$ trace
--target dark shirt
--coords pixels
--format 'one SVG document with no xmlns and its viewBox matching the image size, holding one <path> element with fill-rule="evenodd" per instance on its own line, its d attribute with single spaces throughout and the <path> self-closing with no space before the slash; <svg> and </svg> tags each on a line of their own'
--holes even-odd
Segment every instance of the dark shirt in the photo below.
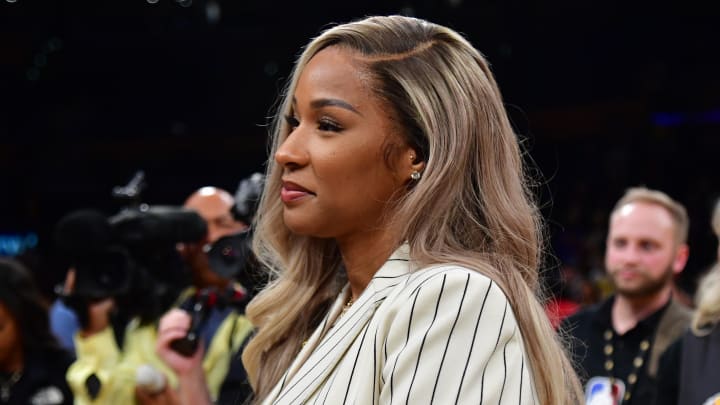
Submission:
<svg viewBox="0 0 720 405">
<path fill-rule="evenodd" d="M 671 345 L 663 354 L 660 359 L 660 366 L 658 372 L 658 396 L 656 405 L 698 405 L 706 403 L 712 403 L 711 398 L 717 401 L 720 394 L 720 373 L 717 366 L 720 360 L 720 328 L 716 326 L 710 328 L 707 335 L 696 336 L 693 332 L 688 331 Z"/>
<path fill-rule="evenodd" d="M 682 337 L 668 347 L 661 357 L 658 372 L 658 397 L 655 405 L 676 405 L 678 402 L 682 348 Z"/>
<path fill-rule="evenodd" d="M 66 351 L 58 349 L 59 350 L 49 350 L 42 353 L 27 353 L 21 377 L 10 389 L 10 395 L 8 401 L 4 403 L 0 397 L 0 404 L 27 405 L 73 405 L 73 396 L 65 378 L 66 370 L 73 361 L 73 356 Z"/>
<path fill-rule="evenodd" d="M 615 298 L 612 297 L 600 304 L 581 311 L 564 320 L 560 328 L 573 338 L 571 349 L 572 359 L 575 364 L 583 386 L 590 378 L 599 376 L 612 377 L 623 380 L 626 387 L 630 387 L 631 399 L 622 405 L 645 405 L 654 403 L 656 391 L 656 379 L 648 375 L 647 366 L 651 349 L 645 354 L 643 365 L 637 370 L 638 378 L 636 383 L 631 388 L 628 382 L 628 375 L 635 369 L 633 362 L 640 352 L 640 344 L 645 339 L 650 339 L 651 346 L 658 325 L 670 302 L 657 311 L 641 321 L 632 329 L 621 335 L 613 332 L 613 349 L 612 360 L 614 364 L 611 376 L 605 368 L 607 357 L 603 350 L 606 343 L 604 336 L 605 331 L 612 330 L 611 310 Z"/>
<path fill-rule="evenodd" d="M 231 357 L 229 370 L 221 386 L 216 405 L 246 405 L 252 403 L 253 392 L 249 382 L 247 374 L 241 359 L 241 355 L 245 347 L 255 333 L 251 333 L 245 340 L 235 353 Z"/>
</svg>

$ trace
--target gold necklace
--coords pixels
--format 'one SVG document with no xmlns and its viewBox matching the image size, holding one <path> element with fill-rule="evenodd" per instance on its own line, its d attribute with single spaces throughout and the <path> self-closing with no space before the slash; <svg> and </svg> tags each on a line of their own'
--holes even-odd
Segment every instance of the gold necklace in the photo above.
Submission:
<svg viewBox="0 0 720 405">
<path fill-rule="evenodd" d="M 629 401 L 632 395 L 633 388 L 637 381 L 639 376 L 639 370 L 645 362 L 646 355 L 651 345 L 650 340 L 646 338 L 641 341 L 637 355 L 633 358 L 633 368 L 628 375 L 627 380 L 628 385 L 627 385 L 623 399 L 624 402 Z M 611 384 L 614 383 L 615 377 L 613 373 L 614 369 L 613 352 L 614 354 L 614 333 L 612 329 L 608 329 L 604 333 L 604 338 L 605 342 L 604 349 L 605 359 L 604 369 L 608 372 L 611 382 Z"/>
<path fill-rule="evenodd" d="M 19 370 L 12 373 L 8 379 L 4 381 L 0 384 L 0 398 L 3 402 L 7 402 L 10 397 L 10 391 L 16 382 L 17 383 L 22 376 L 22 370 Z"/>
<path fill-rule="evenodd" d="M 354 301 L 351 294 L 349 299 L 344 305 L 338 318 L 342 317 L 349 309 L 352 305 L 353 305 Z"/>
<path fill-rule="evenodd" d="M 353 305 L 354 301 L 351 295 L 348 301 L 344 304 L 342 309 L 335 320 L 332 325 L 333 328 L 337 323 L 349 309 L 352 305 Z M 302 342 L 301 347 L 305 347 L 308 342 L 309 339 L 306 339 Z"/>
</svg>

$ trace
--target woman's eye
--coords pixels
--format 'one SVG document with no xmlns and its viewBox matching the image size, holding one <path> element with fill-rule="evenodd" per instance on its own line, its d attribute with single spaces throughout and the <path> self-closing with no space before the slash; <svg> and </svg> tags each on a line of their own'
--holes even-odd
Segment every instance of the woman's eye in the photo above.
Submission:
<svg viewBox="0 0 720 405">
<path fill-rule="evenodd" d="M 300 123 L 298 119 L 295 117 L 291 115 L 286 115 L 285 118 L 286 122 L 288 126 L 294 129 L 294 128 L 298 127 Z"/>
<path fill-rule="evenodd" d="M 334 122 L 330 120 L 325 119 L 321 119 L 318 125 L 319 130 L 324 131 L 337 132 L 339 132 L 343 129 L 339 125 Z"/>
</svg>

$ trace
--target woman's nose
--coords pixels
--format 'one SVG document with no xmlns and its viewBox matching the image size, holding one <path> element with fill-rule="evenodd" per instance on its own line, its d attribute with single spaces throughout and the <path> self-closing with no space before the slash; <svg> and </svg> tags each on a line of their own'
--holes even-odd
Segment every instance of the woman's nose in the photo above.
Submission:
<svg viewBox="0 0 720 405">
<path fill-rule="evenodd" d="M 299 127 L 288 135 L 278 148 L 275 154 L 275 158 L 276 162 L 288 169 L 293 170 L 305 166 L 309 160 L 309 155 L 307 152 L 306 144 Z"/>
</svg>

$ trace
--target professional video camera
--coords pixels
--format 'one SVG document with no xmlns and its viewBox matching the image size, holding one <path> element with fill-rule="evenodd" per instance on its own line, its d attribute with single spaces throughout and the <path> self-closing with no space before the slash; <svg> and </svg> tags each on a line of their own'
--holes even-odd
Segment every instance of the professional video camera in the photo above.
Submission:
<svg viewBox="0 0 720 405">
<path fill-rule="evenodd" d="M 97 300 L 112 297 L 118 302 L 117 306 L 126 320 L 139 315 L 141 322 L 152 322 L 173 304 L 181 290 L 190 283 L 190 276 L 176 249 L 176 243 L 202 241 L 207 233 L 207 224 L 196 212 L 184 208 L 168 206 L 150 206 L 140 203 L 140 195 L 145 186 L 144 173 L 140 170 L 126 186 L 113 188 L 113 196 L 128 204 L 118 214 L 108 217 L 95 210 L 80 210 L 69 213 L 58 222 L 55 229 L 56 249 L 65 260 L 67 267 L 75 270 L 75 285 L 71 294 L 64 297 L 64 301 L 75 310 L 82 324 L 87 322 L 87 305 Z"/>
</svg>

